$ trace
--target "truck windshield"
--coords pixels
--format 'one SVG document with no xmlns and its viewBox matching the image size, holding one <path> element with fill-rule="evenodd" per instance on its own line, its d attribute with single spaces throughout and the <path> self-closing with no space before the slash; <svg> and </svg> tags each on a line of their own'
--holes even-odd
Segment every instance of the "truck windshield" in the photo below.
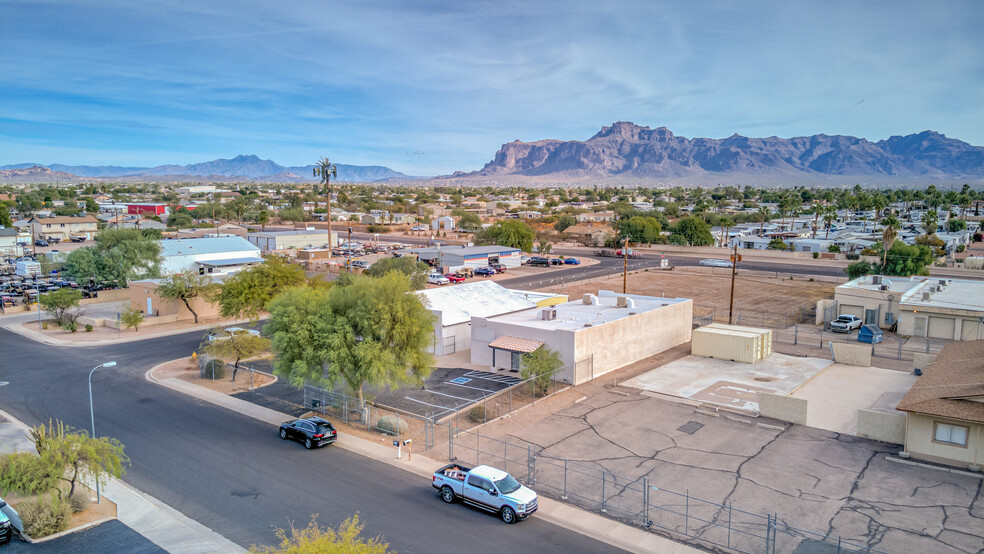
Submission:
<svg viewBox="0 0 984 554">
<path fill-rule="evenodd" d="M 517 480 L 508 474 L 500 480 L 495 481 L 495 485 L 501 494 L 509 494 L 519 489 L 521 485 Z"/>
</svg>

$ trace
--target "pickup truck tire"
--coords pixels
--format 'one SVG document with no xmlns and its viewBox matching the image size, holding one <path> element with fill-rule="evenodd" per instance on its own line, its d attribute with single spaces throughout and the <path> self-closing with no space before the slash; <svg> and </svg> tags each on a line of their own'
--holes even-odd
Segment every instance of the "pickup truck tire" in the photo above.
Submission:
<svg viewBox="0 0 984 554">
<path fill-rule="evenodd" d="M 313 444 L 310 438 L 306 438 L 308 439 L 305 439 L 304 444 L 305 448 L 310 449 L 314 448 L 313 447 Z"/>
<path fill-rule="evenodd" d="M 440 495 L 442 500 L 447 503 L 453 503 L 455 499 L 455 495 L 453 489 L 449 486 L 443 486 L 440 492 Z"/>
<path fill-rule="evenodd" d="M 516 515 L 512 508 L 506 506 L 501 509 L 500 516 L 505 523 L 510 524 L 515 523 L 516 519 Z"/>
</svg>

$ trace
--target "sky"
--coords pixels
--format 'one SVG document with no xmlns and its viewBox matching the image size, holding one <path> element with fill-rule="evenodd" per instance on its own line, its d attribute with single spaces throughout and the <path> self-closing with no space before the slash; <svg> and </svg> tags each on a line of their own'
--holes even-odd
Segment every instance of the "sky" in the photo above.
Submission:
<svg viewBox="0 0 984 554">
<path fill-rule="evenodd" d="M 505 142 L 548 139 L 585 140 L 614 121 L 629 121 L 689 137 L 851 135 L 877 140 L 930 130 L 980 146 L 984 143 L 984 3 L 979 0 L 840 0 L 546 1 L 392 0 L 288 1 L 130 0 L 120 1 L 0 0 L 0 165 L 19 163 L 142 166 L 194 163 L 252 153 L 286 166 L 311 164 L 324 155 L 336 163 L 387 166 L 413 176 L 479 170 Z"/>
</svg>

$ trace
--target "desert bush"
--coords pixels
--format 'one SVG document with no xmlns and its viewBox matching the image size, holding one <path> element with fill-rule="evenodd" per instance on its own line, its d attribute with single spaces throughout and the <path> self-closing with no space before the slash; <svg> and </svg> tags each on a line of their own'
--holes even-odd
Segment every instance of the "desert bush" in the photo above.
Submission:
<svg viewBox="0 0 984 554">
<path fill-rule="evenodd" d="M 92 332 L 93 330 L 93 325 L 89 324 L 86 324 L 85 327 L 85 331 L 88 332 Z"/>
<path fill-rule="evenodd" d="M 205 363 L 201 373 L 201 378 L 206 379 L 222 379 L 226 376 L 225 364 L 222 360 L 214 359 Z"/>
<path fill-rule="evenodd" d="M 72 509 L 69 503 L 52 497 L 42 497 L 35 501 L 30 501 L 22 503 L 19 508 L 19 514 L 22 520 L 26 534 L 34 538 L 42 537 L 60 532 L 67 528 L 72 513 Z"/>
<path fill-rule="evenodd" d="M 814 259 L 818 259 L 819 257 L 819 252 L 813 252 L 812 256 Z"/>
<path fill-rule="evenodd" d="M 486 417 L 484 405 L 477 405 L 469 410 L 469 419 L 476 423 L 483 423 Z"/>
<path fill-rule="evenodd" d="M 32 495 L 45 493 L 53 489 L 56 485 L 58 478 L 53 467 L 34 454 L 26 452 L 19 452 L 0 456 L 0 490 L 15 492 L 27 495 Z"/>
<path fill-rule="evenodd" d="M 74 322 L 68 322 L 63 325 L 64 329 L 68 331 L 73 333 L 77 331 L 77 324 Z"/>
<path fill-rule="evenodd" d="M 49 326 L 48 322 L 43 322 L 42 324 L 42 328 L 43 330 L 47 330 L 49 327 Z"/>
<path fill-rule="evenodd" d="M 90 502 L 87 494 L 81 490 L 77 491 L 67 499 L 73 513 L 78 513 L 84 511 L 88 506 Z"/>
<path fill-rule="evenodd" d="M 844 255 L 847 260 L 853 260 L 855 261 L 860 259 L 860 254 L 849 253 Z"/>
<path fill-rule="evenodd" d="M 392 415 L 388 415 L 380 418 L 376 425 L 379 430 L 383 432 L 395 435 L 408 433 L 409 429 L 407 422 L 402 419 L 398 420 L 397 416 Z"/>
</svg>

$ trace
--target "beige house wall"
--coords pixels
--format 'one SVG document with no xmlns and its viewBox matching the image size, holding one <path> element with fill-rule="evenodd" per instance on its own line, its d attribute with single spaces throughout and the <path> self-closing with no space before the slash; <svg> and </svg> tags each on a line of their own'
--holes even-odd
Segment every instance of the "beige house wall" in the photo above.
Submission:
<svg viewBox="0 0 984 554">
<path fill-rule="evenodd" d="M 980 466 L 984 461 L 984 425 L 980 424 L 920 414 L 910 413 L 908 417 L 908 423 L 905 436 L 905 450 L 914 458 L 934 462 L 962 466 Z M 967 446 L 953 445 L 934 441 L 935 427 L 936 423 L 941 423 L 968 427 L 968 437 Z"/>
<path fill-rule="evenodd" d="M 881 291 L 875 291 L 858 288 L 847 288 L 843 289 L 837 288 L 835 292 L 835 300 L 838 306 L 838 315 L 846 312 L 839 307 L 843 305 L 850 306 L 862 306 L 862 312 L 858 315 L 864 319 L 865 310 L 880 310 L 877 325 L 882 328 L 887 328 L 891 326 L 886 323 L 885 314 L 890 312 L 894 314 L 896 321 L 900 316 L 900 306 L 899 302 L 902 296 L 901 292 Z M 889 296 L 893 296 L 893 300 L 889 301 Z M 819 311 L 817 317 L 822 317 Z"/>
<path fill-rule="evenodd" d="M 158 284 L 151 281 L 130 282 L 129 289 L 130 309 L 136 310 L 147 313 L 147 301 L 149 297 L 154 315 L 159 316 L 177 316 L 178 321 L 194 321 L 194 316 L 182 301 L 163 300 L 157 295 L 156 291 Z M 219 315 L 219 306 L 208 302 L 201 298 L 197 298 L 189 302 L 192 308 L 197 312 L 199 319 L 206 317 L 214 317 Z"/>
<path fill-rule="evenodd" d="M 855 366 L 868 367 L 871 365 L 871 345 L 865 344 L 859 344 L 839 343 L 831 341 L 830 344 L 833 350 L 834 358 L 837 363 Z"/>
<path fill-rule="evenodd" d="M 906 414 L 899 412 L 888 412 L 861 409 L 857 411 L 857 436 L 894 444 L 901 444 L 905 443 Z"/>
<path fill-rule="evenodd" d="M 978 340 L 979 336 L 984 338 L 984 326 L 979 321 L 974 313 L 963 310 L 939 310 L 924 307 L 917 310 L 903 309 L 899 316 L 898 335 L 926 337 L 929 332 L 929 317 L 952 320 L 953 332 L 953 337 L 933 337 L 944 339 L 961 341 L 962 340 Z M 926 320 L 924 327 L 916 331 L 916 318 L 922 318 Z"/>
</svg>

